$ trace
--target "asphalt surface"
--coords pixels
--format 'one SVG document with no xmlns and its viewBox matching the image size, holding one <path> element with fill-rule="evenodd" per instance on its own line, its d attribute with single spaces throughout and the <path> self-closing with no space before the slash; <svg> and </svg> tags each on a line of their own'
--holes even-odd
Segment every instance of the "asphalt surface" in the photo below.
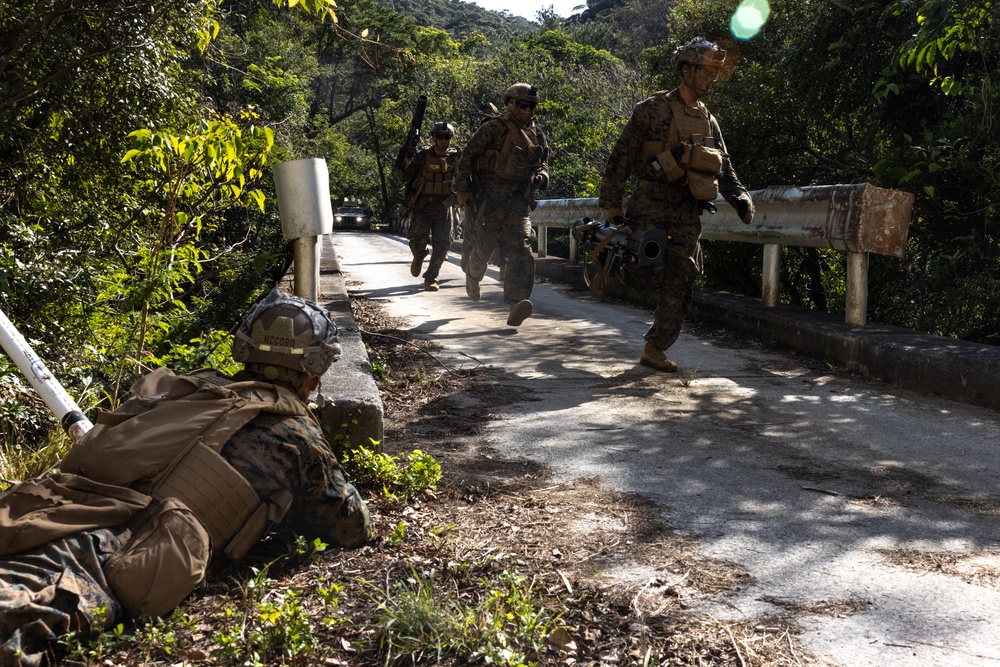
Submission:
<svg viewBox="0 0 1000 667">
<path fill-rule="evenodd" d="M 557 480 L 597 477 L 612 488 L 649 497 L 678 532 L 698 537 L 702 553 L 746 567 L 753 582 L 730 594 L 692 601 L 694 608 L 719 618 L 747 620 L 795 610 L 804 649 L 825 661 L 852 666 L 1000 665 L 1000 549 L 997 445 L 1000 429 L 997 411 L 841 372 L 761 346 L 732 346 L 722 337 L 698 338 L 685 331 L 670 353 L 681 364 L 678 374 L 660 374 L 636 364 L 651 316 L 645 308 L 601 302 L 563 282 L 538 282 L 532 297 L 535 313 L 519 328 L 508 327 L 495 270 L 482 282 L 483 300 L 474 303 L 465 296 L 464 279 L 454 253 L 442 272 L 440 292 L 424 292 L 421 279 L 410 277 L 406 240 L 382 234 L 336 232 L 331 238 L 344 288 L 354 296 L 380 300 L 391 314 L 406 319 L 415 335 L 432 340 L 443 348 L 434 356 L 452 367 L 487 365 L 503 371 L 512 395 L 526 398 L 501 409 L 487 436 L 501 455 L 534 459 L 550 467 Z M 921 555 L 957 566 L 910 569 L 897 565 L 893 555 Z M 610 580 L 646 580 L 660 574 L 639 569 L 605 573 Z M 836 615 L 820 611 L 833 607 L 848 610 Z"/>
</svg>

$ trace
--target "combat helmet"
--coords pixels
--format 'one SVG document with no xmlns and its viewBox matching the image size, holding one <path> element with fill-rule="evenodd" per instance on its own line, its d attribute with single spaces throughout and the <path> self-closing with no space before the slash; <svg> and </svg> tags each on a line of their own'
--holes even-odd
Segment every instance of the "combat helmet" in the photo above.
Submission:
<svg viewBox="0 0 1000 667">
<path fill-rule="evenodd" d="M 525 101 L 537 105 L 540 100 L 537 88 L 527 83 L 516 83 L 506 90 L 504 96 L 504 105 L 512 100 L 517 101 Z"/>
<path fill-rule="evenodd" d="M 306 300 L 274 289 L 247 314 L 235 335 L 232 353 L 233 359 L 252 367 L 268 379 L 294 382 L 297 376 L 321 376 L 341 354 L 337 328 L 326 310 Z"/>
<path fill-rule="evenodd" d="M 719 67 L 725 63 L 726 51 L 720 48 L 716 43 L 699 36 L 692 39 L 675 50 L 671 58 L 671 65 L 675 70 L 680 71 L 684 64 Z"/>
<path fill-rule="evenodd" d="M 439 121 L 434 123 L 430 133 L 432 137 L 443 136 L 450 138 L 454 136 L 454 129 L 452 125 L 444 121 Z"/>
</svg>

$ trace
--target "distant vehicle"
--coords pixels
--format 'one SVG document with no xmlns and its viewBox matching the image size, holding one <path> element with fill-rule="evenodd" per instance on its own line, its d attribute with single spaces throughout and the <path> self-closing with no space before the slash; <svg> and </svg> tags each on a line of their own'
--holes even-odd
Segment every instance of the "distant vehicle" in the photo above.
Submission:
<svg viewBox="0 0 1000 667">
<path fill-rule="evenodd" d="M 338 208 L 334 215 L 334 227 L 339 228 L 370 229 L 370 222 L 362 207 L 356 206 L 343 206 Z"/>
</svg>

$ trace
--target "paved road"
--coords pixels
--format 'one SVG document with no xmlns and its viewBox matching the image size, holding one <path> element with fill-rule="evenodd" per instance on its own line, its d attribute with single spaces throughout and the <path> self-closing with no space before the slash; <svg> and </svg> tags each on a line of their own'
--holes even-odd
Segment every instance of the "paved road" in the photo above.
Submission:
<svg viewBox="0 0 1000 667">
<path fill-rule="evenodd" d="M 802 643 L 814 655 L 848 666 L 1000 665 L 1000 496 L 998 492 L 1000 421 L 996 412 L 918 395 L 867 380 L 845 377 L 760 348 L 736 349 L 684 333 L 671 352 L 681 365 L 678 375 L 658 374 L 636 364 L 650 317 L 644 309 L 602 303 L 560 284 L 537 285 L 532 298 L 536 313 L 517 330 L 505 325 L 506 311 L 493 269 L 484 281 L 481 302 L 468 301 L 455 254 L 444 267 L 439 293 L 423 292 L 421 280 L 410 277 L 406 241 L 386 234 L 337 232 L 332 239 L 351 295 L 383 300 L 390 313 L 406 318 L 415 331 L 445 348 L 436 355 L 451 366 L 492 365 L 509 373 L 513 384 L 528 388 L 531 399 L 507 408 L 493 445 L 504 454 L 538 460 L 553 468 L 558 479 L 600 476 L 610 487 L 647 496 L 663 508 L 665 519 L 678 529 L 699 536 L 704 554 L 743 564 L 755 580 L 736 594 L 701 605 L 718 618 L 751 618 L 795 606 L 803 628 Z M 929 568 L 917 572 L 891 564 L 882 550 L 913 550 L 953 562 L 957 575 Z M 800 611 L 837 602 L 855 610 L 839 617 Z"/>
</svg>

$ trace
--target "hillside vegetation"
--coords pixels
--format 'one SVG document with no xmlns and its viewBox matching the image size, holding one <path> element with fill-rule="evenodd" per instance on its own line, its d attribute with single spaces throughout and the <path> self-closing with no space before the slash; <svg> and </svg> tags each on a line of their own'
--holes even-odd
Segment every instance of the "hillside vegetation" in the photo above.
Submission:
<svg viewBox="0 0 1000 667">
<path fill-rule="evenodd" d="M 985 1 L 775 0 L 759 34 L 739 41 L 728 31 L 734 4 L 717 0 L 594 0 L 567 20 L 542 7 L 535 22 L 485 11 L 460 0 L 314 0 L 304 3 L 197 0 L 107 0 L 92 8 L 27 0 L 0 0 L 0 304 L 85 409 L 114 405 L 142 366 L 168 365 L 180 370 L 226 364 L 229 340 L 240 313 L 287 269 L 291 248 L 281 237 L 270 171 L 274 162 L 305 157 L 326 159 L 334 198 L 359 197 L 379 224 L 389 223 L 403 195 L 390 170 L 419 94 L 429 98 L 425 129 L 438 119 L 453 123 L 461 147 L 510 83 L 528 80 L 542 91 L 537 116 L 552 142 L 550 197 L 594 197 L 610 146 L 637 100 L 678 83 L 667 62 L 672 51 L 694 34 L 716 39 L 728 50 L 731 68 L 707 101 L 721 123 L 740 178 L 751 190 L 781 184 L 869 183 L 916 194 L 907 259 L 872 257 L 870 319 L 993 345 L 1000 330 L 997 219 L 997 111 L 993 104 L 992 72 L 1000 46 L 994 38 L 997 7 Z M 835 310 L 843 308 L 844 268 L 840 253 L 785 248 L 782 300 Z M 6 360 L 0 360 L 0 406 L 8 449 L 37 449 L 53 424 Z M 759 248 L 718 242 L 707 244 L 705 285 L 751 294 L 759 290 Z"/>
</svg>

